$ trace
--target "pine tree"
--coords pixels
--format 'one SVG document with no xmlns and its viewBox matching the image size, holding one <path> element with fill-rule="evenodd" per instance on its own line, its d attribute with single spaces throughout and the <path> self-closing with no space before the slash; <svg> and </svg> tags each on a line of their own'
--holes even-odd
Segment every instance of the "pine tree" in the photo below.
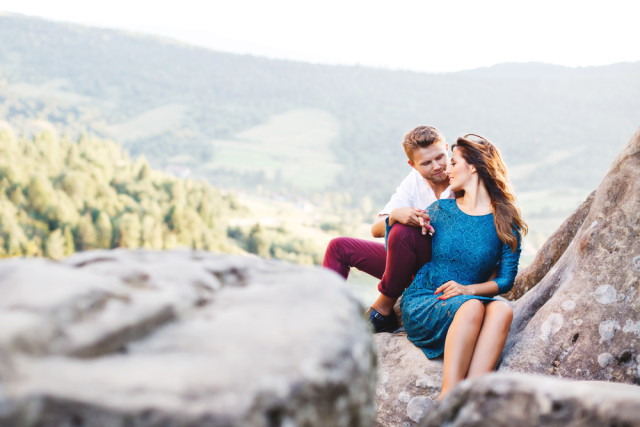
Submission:
<svg viewBox="0 0 640 427">
<path fill-rule="evenodd" d="M 140 220 L 138 216 L 132 213 L 124 213 L 120 219 L 119 235 L 120 239 L 118 245 L 119 247 L 128 248 L 137 248 L 141 246 L 141 235 L 142 233 Z"/>
<path fill-rule="evenodd" d="M 64 248 L 64 253 L 65 257 L 70 255 L 74 253 L 75 251 L 75 245 L 73 235 L 70 227 L 69 226 L 65 226 L 63 230 Z"/>
<path fill-rule="evenodd" d="M 77 227 L 75 235 L 75 246 L 78 251 L 95 249 L 98 247 L 97 232 L 92 220 L 91 216 L 87 211 L 80 220 Z"/>
<path fill-rule="evenodd" d="M 63 234 L 59 228 L 49 234 L 46 240 L 45 245 L 45 249 L 44 253 L 47 257 L 58 260 L 63 258 L 66 254 L 65 241 Z"/>
<path fill-rule="evenodd" d="M 112 227 L 111 220 L 108 214 L 104 211 L 100 211 L 96 219 L 95 224 L 96 234 L 97 232 L 96 241 L 96 246 L 99 248 L 103 248 L 107 249 L 112 247 Z"/>
<path fill-rule="evenodd" d="M 259 223 L 256 223 L 252 228 L 249 235 L 247 242 L 247 250 L 252 253 L 265 257 L 269 256 L 269 245 L 266 240 L 262 229 Z"/>
</svg>

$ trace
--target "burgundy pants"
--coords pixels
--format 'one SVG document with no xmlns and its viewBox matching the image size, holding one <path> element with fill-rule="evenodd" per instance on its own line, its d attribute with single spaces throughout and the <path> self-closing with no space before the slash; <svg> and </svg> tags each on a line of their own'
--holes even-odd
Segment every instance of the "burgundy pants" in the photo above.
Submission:
<svg viewBox="0 0 640 427">
<path fill-rule="evenodd" d="M 382 243 L 346 237 L 334 238 L 328 245 L 323 262 L 323 266 L 333 270 L 347 279 L 351 266 L 382 280 L 378 286 L 378 290 L 387 297 L 398 298 L 410 284 L 415 274 L 431 257 L 431 236 L 421 234 L 421 228 L 408 226 L 397 223 L 391 228 L 387 243 L 387 251 Z"/>
</svg>

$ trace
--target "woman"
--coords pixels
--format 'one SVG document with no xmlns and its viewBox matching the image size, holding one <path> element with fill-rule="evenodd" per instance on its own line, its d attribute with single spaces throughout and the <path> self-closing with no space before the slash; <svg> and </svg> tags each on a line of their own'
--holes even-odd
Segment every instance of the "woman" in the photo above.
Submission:
<svg viewBox="0 0 640 427">
<path fill-rule="evenodd" d="M 513 315 L 512 309 L 507 303 L 490 298 L 510 290 L 516 276 L 520 253 L 520 242 L 527 229 L 510 188 L 504 163 L 497 148 L 486 139 L 474 134 L 469 134 L 458 139 L 452 147 L 453 153 L 450 166 L 447 171 L 456 199 L 439 200 L 427 208 L 435 232 L 432 243 L 432 259 L 420 269 L 410 287 L 405 290 L 401 302 L 404 326 L 409 339 L 424 352 L 429 359 L 444 355 L 443 385 L 439 399 L 461 380 L 480 376 L 493 370 L 506 341 Z"/>
</svg>

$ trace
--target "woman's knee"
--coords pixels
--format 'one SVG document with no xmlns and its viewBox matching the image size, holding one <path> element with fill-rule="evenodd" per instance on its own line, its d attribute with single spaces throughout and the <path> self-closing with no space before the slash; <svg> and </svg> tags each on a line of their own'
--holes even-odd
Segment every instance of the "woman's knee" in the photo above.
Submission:
<svg viewBox="0 0 640 427">
<path fill-rule="evenodd" d="M 455 316 L 466 322 L 477 324 L 482 324 L 485 314 L 485 307 L 483 303 L 479 300 L 475 299 L 470 299 L 462 304 L 456 313 Z"/>
<path fill-rule="evenodd" d="M 502 301 L 493 301 L 487 305 L 486 310 L 486 314 L 487 318 L 491 318 L 492 322 L 495 322 L 504 327 L 508 330 L 509 329 L 513 319 L 513 310 L 511 306 L 507 303 Z"/>
</svg>

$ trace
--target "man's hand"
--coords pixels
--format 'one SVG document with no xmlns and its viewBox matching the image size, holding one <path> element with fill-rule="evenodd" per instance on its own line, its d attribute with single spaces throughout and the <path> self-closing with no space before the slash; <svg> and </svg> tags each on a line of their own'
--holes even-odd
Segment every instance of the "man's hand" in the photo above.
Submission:
<svg viewBox="0 0 640 427">
<path fill-rule="evenodd" d="M 408 226 L 421 227 L 423 235 L 429 234 L 433 235 L 434 230 L 430 223 L 429 215 L 423 210 L 410 207 L 396 208 L 392 211 L 389 217 L 389 226 L 397 222 L 398 222 Z"/>
</svg>

